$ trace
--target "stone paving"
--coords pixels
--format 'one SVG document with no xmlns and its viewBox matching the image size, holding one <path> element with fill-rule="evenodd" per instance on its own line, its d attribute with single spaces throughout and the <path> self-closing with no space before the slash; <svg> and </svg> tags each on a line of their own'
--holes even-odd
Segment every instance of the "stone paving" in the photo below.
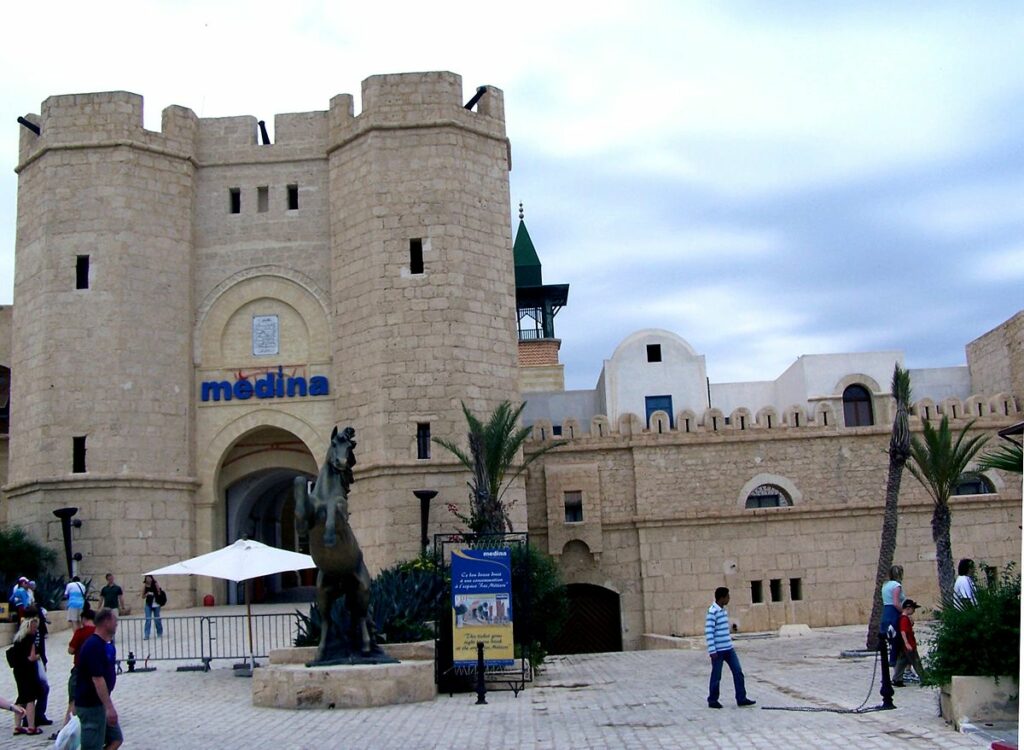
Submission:
<svg viewBox="0 0 1024 750">
<path fill-rule="evenodd" d="M 487 706 L 475 706 L 475 695 L 440 696 L 432 702 L 373 709 L 295 712 L 251 706 L 251 680 L 235 676 L 229 664 L 215 662 L 211 673 L 175 672 L 172 664 L 160 663 L 156 672 L 120 675 L 114 695 L 129 749 L 170 750 L 197 748 L 293 749 L 320 748 L 372 748 L 406 750 L 425 748 L 631 748 L 653 750 L 660 748 L 917 748 L 984 748 L 991 739 L 957 733 L 938 717 L 938 694 L 933 688 L 909 687 L 897 690 L 895 711 L 860 714 L 814 713 L 762 710 L 767 707 L 856 708 L 866 699 L 874 659 L 840 659 L 840 651 L 862 646 L 862 627 L 819 629 L 799 638 L 747 638 L 736 641 L 751 695 L 759 706 L 741 709 L 730 703 L 732 683 L 727 671 L 723 683 L 723 711 L 705 708 L 709 660 L 701 650 L 685 650 L 551 657 L 535 684 L 517 697 L 508 692 L 490 692 Z M 69 632 L 52 634 L 49 647 L 54 688 L 50 717 L 61 717 L 70 658 L 65 652 Z M 52 747 L 39 737 L 13 737 L 6 728 L 0 734 L 0 748 Z M 7 668 L 0 670 L 0 695 L 14 697 L 13 677 Z M 878 704 L 877 688 L 872 691 L 868 705 Z"/>
</svg>

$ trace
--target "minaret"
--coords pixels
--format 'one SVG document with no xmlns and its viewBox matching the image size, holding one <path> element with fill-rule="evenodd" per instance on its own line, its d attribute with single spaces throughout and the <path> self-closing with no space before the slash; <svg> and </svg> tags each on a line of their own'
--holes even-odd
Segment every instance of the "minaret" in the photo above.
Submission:
<svg viewBox="0 0 1024 750">
<path fill-rule="evenodd" d="M 564 367 L 559 361 L 560 339 L 555 337 L 554 318 L 567 302 L 569 284 L 544 285 L 543 281 L 542 266 L 524 221 L 523 203 L 519 203 L 519 223 L 513 249 L 515 269 L 518 340 L 519 381 L 520 393 L 564 391 Z"/>
</svg>

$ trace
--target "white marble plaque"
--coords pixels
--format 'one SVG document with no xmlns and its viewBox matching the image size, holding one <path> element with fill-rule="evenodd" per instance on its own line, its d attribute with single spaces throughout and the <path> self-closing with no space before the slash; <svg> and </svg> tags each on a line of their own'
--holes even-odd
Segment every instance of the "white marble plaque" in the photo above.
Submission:
<svg viewBox="0 0 1024 750">
<path fill-rule="evenodd" d="M 253 316 L 252 333 L 253 356 L 260 356 L 277 355 L 279 351 L 279 320 L 277 315 Z"/>
</svg>

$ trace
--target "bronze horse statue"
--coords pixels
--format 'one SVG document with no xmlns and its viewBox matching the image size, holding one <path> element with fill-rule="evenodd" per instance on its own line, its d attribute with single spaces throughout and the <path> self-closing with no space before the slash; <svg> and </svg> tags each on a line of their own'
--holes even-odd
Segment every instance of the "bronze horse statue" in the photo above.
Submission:
<svg viewBox="0 0 1024 750">
<path fill-rule="evenodd" d="M 308 534 L 311 554 L 317 566 L 317 602 L 321 618 L 321 634 L 316 658 L 311 664 L 328 662 L 336 642 L 344 643 L 345 634 L 332 634 L 331 610 L 335 601 L 343 594 L 351 619 L 352 630 L 348 637 L 351 651 L 358 651 L 364 658 L 380 651 L 373 641 L 369 613 L 371 580 L 358 543 L 348 521 L 348 493 L 354 480 L 352 468 L 356 462 L 354 451 L 356 445 L 354 428 L 346 427 L 341 433 L 335 426 L 325 460 L 311 491 L 307 490 L 306 477 L 297 477 L 294 482 L 295 511 L 298 532 Z"/>
</svg>

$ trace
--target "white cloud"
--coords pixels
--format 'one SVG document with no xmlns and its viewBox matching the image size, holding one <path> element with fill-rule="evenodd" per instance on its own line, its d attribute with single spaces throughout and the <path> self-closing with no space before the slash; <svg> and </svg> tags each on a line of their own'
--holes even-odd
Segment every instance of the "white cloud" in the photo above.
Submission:
<svg viewBox="0 0 1024 750">
<path fill-rule="evenodd" d="M 1024 241 L 982 252 L 977 257 L 970 260 L 967 276 L 974 281 L 984 283 L 1016 281 L 1024 281 Z M 1018 302 L 1024 302 L 1024 294 L 1018 293 Z"/>
<path fill-rule="evenodd" d="M 1013 226 L 1024 226 L 1024 176 L 1001 179 L 978 180 L 930 192 L 910 200 L 905 205 L 886 209 L 885 214 L 893 220 L 912 224 L 915 229 L 933 236 L 953 238 L 967 237 Z"/>
</svg>

